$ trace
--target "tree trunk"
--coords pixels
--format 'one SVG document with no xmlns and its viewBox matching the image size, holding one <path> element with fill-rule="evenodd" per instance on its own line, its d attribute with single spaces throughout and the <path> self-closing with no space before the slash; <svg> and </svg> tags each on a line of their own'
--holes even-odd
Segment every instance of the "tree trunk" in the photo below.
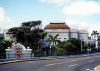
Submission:
<svg viewBox="0 0 100 71">
<path fill-rule="evenodd" d="M 53 53 L 54 51 L 54 41 L 53 43 Z"/>
</svg>

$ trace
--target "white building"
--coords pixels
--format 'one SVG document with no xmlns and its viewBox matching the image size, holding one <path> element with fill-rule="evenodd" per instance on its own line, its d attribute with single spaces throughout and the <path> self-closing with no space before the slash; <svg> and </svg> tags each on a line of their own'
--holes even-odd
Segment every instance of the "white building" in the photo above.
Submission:
<svg viewBox="0 0 100 71">
<path fill-rule="evenodd" d="M 5 33 L 8 33 L 8 29 L 3 29 L 4 39 L 10 40 L 10 35 Z"/>
<path fill-rule="evenodd" d="M 100 47 L 99 43 L 100 41 L 100 31 L 98 32 L 96 32 L 96 34 L 91 36 L 90 46 L 92 44 L 93 46 L 94 44 L 96 48 Z M 93 34 L 93 33 L 92 32 L 92 34 Z"/>
<path fill-rule="evenodd" d="M 43 40 L 44 45 L 42 46 L 48 46 L 48 43 L 44 41 L 49 38 L 48 35 L 49 34 L 55 36 L 57 34 L 59 34 L 58 38 L 56 38 L 62 41 L 65 41 L 73 37 L 73 38 L 82 39 L 83 42 L 88 44 L 88 31 L 87 30 L 83 30 L 71 29 L 70 28 L 66 23 L 51 23 L 49 24 L 44 27 L 44 31 L 48 33 L 47 34 Z M 50 46 L 53 46 L 53 43 L 51 43 Z"/>
</svg>

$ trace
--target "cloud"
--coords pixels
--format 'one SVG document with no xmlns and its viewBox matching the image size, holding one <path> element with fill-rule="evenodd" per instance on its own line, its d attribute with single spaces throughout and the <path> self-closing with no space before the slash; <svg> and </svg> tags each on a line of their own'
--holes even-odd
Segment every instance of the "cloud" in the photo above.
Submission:
<svg viewBox="0 0 100 71">
<path fill-rule="evenodd" d="M 1 33 L 2 32 L 3 34 L 3 29 L 8 29 L 12 27 L 17 27 L 19 25 L 14 24 L 13 21 L 14 20 L 11 20 L 9 16 L 8 18 L 5 14 L 6 11 L 1 7 L 0 8 L 0 29 L 2 29 Z"/>
<path fill-rule="evenodd" d="M 77 25 L 79 25 L 78 28 L 79 30 L 84 29 L 85 29 L 89 26 L 88 25 L 86 22 L 82 22 Z"/>
<path fill-rule="evenodd" d="M 93 24 L 89 25 L 85 22 L 79 22 L 71 20 L 66 20 L 66 23 L 70 28 L 71 29 L 83 30 L 87 30 L 89 34 L 90 37 L 93 30 L 95 30 L 99 31 L 100 30 L 99 25 L 100 27 L 100 23 L 98 23 L 98 25 Z"/>
<path fill-rule="evenodd" d="M 75 1 L 73 0 L 39 0 L 39 1 L 51 3 L 55 3 L 59 5 L 63 5 L 65 3 L 71 3 L 77 1 L 80 1 L 81 0 L 76 0 Z M 82 0 L 81 1 L 84 1 L 86 0 Z"/>
<path fill-rule="evenodd" d="M 88 27 L 90 27 L 88 30 L 88 32 L 91 34 L 89 35 L 90 37 L 93 30 L 94 32 L 94 30 L 98 32 L 100 35 L 100 23 L 96 24 L 92 24 Z"/>
<path fill-rule="evenodd" d="M 79 22 L 71 20 L 66 20 L 66 24 L 72 29 L 76 29 L 80 30 L 88 27 L 88 24 L 85 22 Z"/>
<path fill-rule="evenodd" d="M 71 26 L 72 25 L 74 25 L 78 23 L 76 21 L 68 20 L 65 22 L 67 23 Z"/>
<path fill-rule="evenodd" d="M 100 4 L 98 2 L 90 1 L 79 1 L 71 3 L 71 5 L 65 5 L 65 6 L 62 10 L 62 12 L 66 14 L 67 15 L 80 15 L 84 16 L 85 15 L 86 16 L 87 15 L 100 14 Z"/>
</svg>

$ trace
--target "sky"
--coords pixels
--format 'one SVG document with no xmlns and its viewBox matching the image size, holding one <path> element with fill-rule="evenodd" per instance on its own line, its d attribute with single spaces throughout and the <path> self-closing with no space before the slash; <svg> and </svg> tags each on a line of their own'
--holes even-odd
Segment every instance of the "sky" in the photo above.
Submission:
<svg viewBox="0 0 100 71">
<path fill-rule="evenodd" d="M 1 33 L 3 33 L 3 29 L 8 29 L 12 27 L 16 27 L 21 26 L 21 23 L 30 21 L 34 21 L 41 20 L 42 22 L 42 28 L 43 28 L 51 22 L 53 23 L 54 22 L 65 22 L 70 28 L 70 29 L 87 30 L 88 30 L 89 34 L 90 37 L 90 35 L 93 30 L 100 31 L 100 0 L 0 0 L 0 25 Z"/>
</svg>

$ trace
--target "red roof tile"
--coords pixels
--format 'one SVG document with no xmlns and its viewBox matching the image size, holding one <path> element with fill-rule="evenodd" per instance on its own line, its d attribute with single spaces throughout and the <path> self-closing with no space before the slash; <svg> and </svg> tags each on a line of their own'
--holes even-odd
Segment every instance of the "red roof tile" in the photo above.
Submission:
<svg viewBox="0 0 100 71">
<path fill-rule="evenodd" d="M 47 25 L 43 28 L 46 29 L 70 29 L 69 26 L 64 23 L 51 23 Z"/>
</svg>

